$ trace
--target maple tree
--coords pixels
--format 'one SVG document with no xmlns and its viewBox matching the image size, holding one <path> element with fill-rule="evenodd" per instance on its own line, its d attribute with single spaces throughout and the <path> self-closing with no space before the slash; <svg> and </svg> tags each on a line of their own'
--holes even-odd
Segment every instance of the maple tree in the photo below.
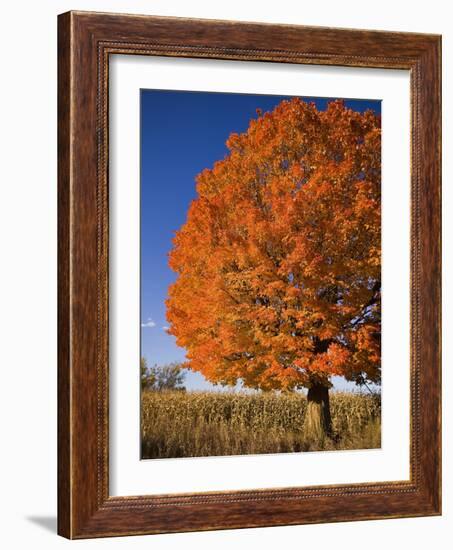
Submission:
<svg viewBox="0 0 453 550">
<path fill-rule="evenodd" d="M 310 430 L 330 430 L 329 391 L 331 376 L 338 375 L 358 384 L 380 383 L 381 214 L 380 209 L 381 173 L 381 140 L 380 117 L 370 110 L 360 113 L 350 109 L 340 100 L 330 102 L 324 110 L 318 110 L 315 104 L 295 98 L 283 101 L 271 112 L 258 112 L 245 133 L 231 134 L 227 142 L 229 151 L 225 158 L 199 174 L 196 181 L 197 198 L 191 203 L 185 223 L 175 234 L 168 264 L 178 274 L 166 302 L 169 331 L 187 351 L 187 368 L 201 372 L 210 382 L 233 385 L 240 379 L 245 386 L 265 390 L 291 390 L 308 387 L 308 399 L 314 411 L 306 417 Z"/>
</svg>

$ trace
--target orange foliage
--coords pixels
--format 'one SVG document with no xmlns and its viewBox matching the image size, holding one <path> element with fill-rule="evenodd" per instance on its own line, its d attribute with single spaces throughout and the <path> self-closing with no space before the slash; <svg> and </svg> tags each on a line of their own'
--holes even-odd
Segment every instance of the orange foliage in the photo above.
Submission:
<svg viewBox="0 0 453 550">
<path fill-rule="evenodd" d="M 380 323 L 381 237 L 380 233 L 381 143 L 380 118 L 370 111 L 361 114 L 346 108 L 342 101 L 332 101 L 324 112 L 296 98 L 279 104 L 272 112 L 258 115 L 244 134 L 231 134 L 227 142 L 229 155 L 197 176 L 197 199 L 190 205 L 186 223 L 176 232 L 168 263 L 178 275 L 167 300 L 167 318 L 178 345 L 187 349 L 187 367 L 200 372 L 210 381 L 233 385 L 241 378 L 246 386 L 264 389 L 292 389 L 319 383 L 329 385 L 330 375 L 341 375 L 352 381 L 380 381 Z"/>
</svg>

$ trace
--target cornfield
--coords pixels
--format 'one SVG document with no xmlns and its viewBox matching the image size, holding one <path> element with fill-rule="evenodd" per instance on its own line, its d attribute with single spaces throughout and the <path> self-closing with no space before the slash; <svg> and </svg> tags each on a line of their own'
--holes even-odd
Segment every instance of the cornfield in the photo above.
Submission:
<svg viewBox="0 0 453 550">
<path fill-rule="evenodd" d="M 332 393 L 330 400 L 333 436 L 316 446 L 304 439 L 303 426 L 307 402 L 304 394 L 294 393 L 281 394 L 275 393 L 229 393 L 166 391 L 143 391 L 142 396 L 141 425 L 142 447 L 142 458 L 165 458 L 294 452 L 320 450 L 380 448 L 380 396 L 348 393 Z"/>
</svg>

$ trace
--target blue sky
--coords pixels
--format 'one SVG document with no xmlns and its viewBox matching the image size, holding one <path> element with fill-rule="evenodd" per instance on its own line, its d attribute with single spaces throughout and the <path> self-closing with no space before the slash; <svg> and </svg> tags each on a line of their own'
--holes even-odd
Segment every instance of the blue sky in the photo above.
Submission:
<svg viewBox="0 0 453 550">
<path fill-rule="evenodd" d="M 185 359 L 185 350 L 177 346 L 174 338 L 166 333 L 165 302 L 168 287 L 175 279 L 175 275 L 168 266 L 167 257 L 174 233 L 186 221 L 186 213 L 190 202 L 196 198 L 195 187 L 195 178 L 197 174 L 227 154 L 225 143 L 231 132 L 239 133 L 246 130 L 251 119 L 257 117 L 256 110 L 269 111 L 288 96 L 154 90 L 141 90 L 141 354 L 147 358 L 148 364 L 162 364 Z M 346 106 L 361 112 L 370 108 L 380 115 L 381 101 L 355 100 L 346 100 Z M 188 372 L 185 384 L 188 389 L 214 389 L 200 374 Z M 314 101 L 319 109 L 324 109 L 331 98 L 303 98 L 309 101 Z M 347 389 L 347 383 L 337 378 L 334 382 L 336 389 Z"/>
</svg>

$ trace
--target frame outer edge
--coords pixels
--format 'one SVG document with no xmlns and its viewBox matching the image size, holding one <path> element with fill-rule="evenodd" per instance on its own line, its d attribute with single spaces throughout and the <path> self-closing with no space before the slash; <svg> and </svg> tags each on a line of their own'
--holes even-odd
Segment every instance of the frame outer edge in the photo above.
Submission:
<svg viewBox="0 0 453 550">
<path fill-rule="evenodd" d="M 430 476 L 432 480 L 432 498 L 433 514 L 442 515 L 442 434 L 441 430 L 442 414 L 442 378 L 441 361 L 442 339 L 441 325 L 442 305 L 442 211 L 441 207 L 442 203 L 441 144 L 442 139 L 441 110 L 441 97 L 442 79 L 441 62 L 442 38 L 439 36 L 429 53 L 426 70 L 431 80 L 432 94 L 432 100 L 428 97 L 426 101 L 432 105 L 432 117 L 425 122 L 428 128 L 427 132 L 434 145 L 426 146 L 430 160 L 427 169 L 432 186 L 433 208 L 431 225 L 433 243 L 431 262 L 428 262 L 432 271 L 432 294 L 431 305 L 433 310 L 432 314 L 433 334 L 433 351 L 430 396 L 436 404 L 436 408 L 433 412 L 432 425 L 432 443 L 434 450 L 432 460 L 427 461 L 431 468 Z"/>
<path fill-rule="evenodd" d="M 420 250 L 414 275 L 418 280 L 416 286 L 419 304 L 416 325 L 416 341 L 414 346 L 419 348 L 418 357 L 419 365 L 417 370 L 420 411 L 419 415 L 420 421 L 418 442 L 419 448 L 415 461 L 418 487 L 420 492 L 420 497 L 429 509 L 429 515 L 441 515 L 441 460 L 442 456 L 441 443 L 441 396 L 441 73 L 440 69 L 441 57 L 441 36 L 436 36 L 434 41 L 422 53 L 415 69 L 418 86 L 415 119 L 416 149 L 413 153 L 417 166 L 417 187 L 416 207 L 418 211 L 416 232 Z"/>
<path fill-rule="evenodd" d="M 437 72 L 434 80 L 436 89 L 437 110 L 437 114 L 435 122 L 436 140 L 437 149 L 434 161 L 434 167 L 436 175 L 435 180 L 438 191 L 438 216 L 439 218 L 436 238 L 438 245 L 438 264 L 436 302 L 438 308 L 437 315 L 438 331 L 437 346 L 438 344 L 437 357 L 438 405 L 437 412 L 438 416 L 437 421 L 437 462 L 436 467 L 437 481 L 435 507 L 438 514 L 442 515 L 442 434 L 442 36 L 438 35 L 436 43 L 436 49 L 433 63 Z"/>
<path fill-rule="evenodd" d="M 58 478 L 58 514 L 57 530 L 58 534 L 67 538 L 72 537 L 72 506 L 71 497 L 72 493 L 71 472 L 71 383 L 71 345 L 70 330 L 71 324 L 70 301 L 70 224 L 71 168 L 71 34 L 72 18 L 70 12 L 58 16 L 58 169 L 58 315 Z"/>
</svg>

